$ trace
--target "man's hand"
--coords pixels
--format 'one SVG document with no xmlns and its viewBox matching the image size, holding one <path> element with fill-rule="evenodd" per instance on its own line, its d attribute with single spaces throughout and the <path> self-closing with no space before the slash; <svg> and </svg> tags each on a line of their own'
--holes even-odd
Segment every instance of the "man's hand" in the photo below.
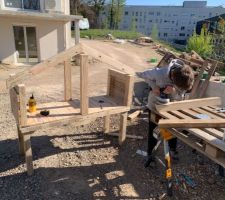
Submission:
<svg viewBox="0 0 225 200">
<path fill-rule="evenodd" d="M 156 96 L 160 96 L 160 89 L 157 85 L 152 91 Z"/>
<path fill-rule="evenodd" d="M 171 94 L 175 92 L 175 88 L 172 86 L 167 86 L 163 92 L 166 94 Z"/>
</svg>

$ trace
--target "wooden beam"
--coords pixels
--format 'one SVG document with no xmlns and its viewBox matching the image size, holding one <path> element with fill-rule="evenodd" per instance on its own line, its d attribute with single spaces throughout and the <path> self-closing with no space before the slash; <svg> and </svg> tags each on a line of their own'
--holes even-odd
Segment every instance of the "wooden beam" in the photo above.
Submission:
<svg viewBox="0 0 225 200">
<path fill-rule="evenodd" d="M 134 77 L 130 75 L 126 75 L 127 80 L 125 82 L 125 89 L 124 100 L 124 104 L 122 105 L 127 106 L 131 106 L 132 102 L 133 89 L 134 85 Z"/>
<path fill-rule="evenodd" d="M 83 115 L 87 115 L 88 113 L 89 102 L 88 91 L 88 55 L 84 54 L 81 54 L 80 57 L 81 64 L 80 69 L 80 96 L 81 110 L 81 114 Z"/>
<path fill-rule="evenodd" d="M 159 113 L 162 112 L 168 111 L 179 110 L 191 108 L 201 107 L 206 106 L 210 106 L 221 105 L 221 98 L 217 97 L 211 97 L 209 98 L 196 99 L 190 100 L 186 100 L 182 101 L 174 102 L 169 103 L 160 105 L 156 105 L 156 109 Z"/>
<path fill-rule="evenodd" d="M 103 129 L 104 133 L 109 133 L 110 131 L 110 115 L 108 115 L 104 117 L 104 129 L 103 127 L 104 131 Z"/>
<path fill-rule="evenodd" d="M 64 100 L 67 101 L 72 100 L 72 80 L 71 80 L 72 78 L 71 65 L 70 61 L 65 61 L 64 64 Z"/>
<path fill-rule="evenodd" d="M 25 160 L 27 168 L 27 171 L 28 175 L 32 175 L 33 173 L 33 164 L 32 151 L 31 147 L 30 134 L 26 134 L 25 136 L 24 134 L 24 144 L 25 156 Z"/>
<path fill-rule="evenodd" d="M 16 86 L 17 90 L 18 90 L 19 98 L 19 123 L 21 126 L 25 126 L 27 123 L 27 112 L 26 103 L 27 105 L 26 97 L 25 86 L 24 84 L 20 84 Z"/>
<path fill-rule="evenodd" d="M 225 128 L 225 119 L 176 119 L 178 120 L 170 119 L 162 119 L 164 120 L 160 120 L 158 124 L 160 128 Z"/>
<path fill-rule="evenodd" d="M 194 84 L 190 94 L 189 99 L 192 99 L 198 97 L 197 91 L 199 87 L 201 79 L 202 79 L 202 76 L 204 72 L 208 65 L 208 63 L 206 60 L 203 64 L 201 69 L 196 80 L 195 79 Z"/>
<path fill-rule="evenodd" d="M 126 113 L 122 113 L 120 116 L 120 125 L 119 140 L 119 144 L 122 145 L 126 138 L 126 134 L 127 122 L 127 111 Z"/>
</svg>

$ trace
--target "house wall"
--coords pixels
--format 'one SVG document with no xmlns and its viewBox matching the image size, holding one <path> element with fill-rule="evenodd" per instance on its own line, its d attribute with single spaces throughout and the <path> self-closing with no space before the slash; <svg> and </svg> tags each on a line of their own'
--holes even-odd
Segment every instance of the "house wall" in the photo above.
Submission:
<svg viewBox="0 0 225 200">
<path fill-rule="evenodd" d="M 206 91 L 205 97 L 220 97 L 222 101 L 222 106 L 225 107 L 225 83 L 218 82 L 214 81 L 210 81 L 208 87 Z"/>
<path fill-rule="evenodd" d="M 15 59 L 14 60 L 15 50 L 14 36 L 13 29 L 13 25 L 31 25 L 36 27 L 37 45 L 39 53 L 39 61 L 42 61 L 51 57 L 66 49 L 66 45 L 65 34 L 64 29 L 65 23 L 61 22 L 51 21 L 35 20 L 35 22 L 32 20 L 22 20 L 15 18 L 0 18 L 0 54 L 0 61 L 2 61 L 6 63 L 14 63 Z"/>
</svg>

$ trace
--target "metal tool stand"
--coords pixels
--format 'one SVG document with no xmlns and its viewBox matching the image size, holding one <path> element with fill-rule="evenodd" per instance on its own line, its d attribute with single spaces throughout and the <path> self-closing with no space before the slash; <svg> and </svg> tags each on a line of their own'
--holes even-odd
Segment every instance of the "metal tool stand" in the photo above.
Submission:
<svg viewBox="0 0 225 200">
<path fill-rule="evenodd" d="M 169 140 L 173 138 L 172 134 L 170 133 L 165 129 L 161 129 L 155 133 L 154 130 L 157 126 L 157 124 L 151 121 L 151 111 L 149 114 L 149 126 L 148 145 L 148 158 L 145 164 L 146 169 L 151 163 L 156 161 L 160 163 L 164 168 L 165 170 L 165 174 L 167 190 L 167 194 L 168 196 L 172 196 L 173 192 L 172 185 L 172 176 L 171 161 L 169 148 L 168 141 Z M 156 156 L 156 153 L 158 148 L 163 141 L 164 149 L 165 162 L 163 162 L 160 158 Z"/>
</svg>

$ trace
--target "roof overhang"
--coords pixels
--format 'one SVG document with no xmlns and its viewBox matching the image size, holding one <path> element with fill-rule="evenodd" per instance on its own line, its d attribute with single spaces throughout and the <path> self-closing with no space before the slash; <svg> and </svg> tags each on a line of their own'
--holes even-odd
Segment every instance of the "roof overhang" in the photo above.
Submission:
<svg viewBox="0 0 225 200">
<path fill-rule="evenodd" d="M 79 20 L 84 18 L 83 17 L 78 15 L 68 15 L 57 13 L 47 13 L 39 12 L 23 11 L 19 11 L 5 10 L 1 10 L 0 8 L 0 17 L 14 18 L 27 19 L 43 20 L 56 21 L 61 21 L 66 22 Z"/>
</svg>

